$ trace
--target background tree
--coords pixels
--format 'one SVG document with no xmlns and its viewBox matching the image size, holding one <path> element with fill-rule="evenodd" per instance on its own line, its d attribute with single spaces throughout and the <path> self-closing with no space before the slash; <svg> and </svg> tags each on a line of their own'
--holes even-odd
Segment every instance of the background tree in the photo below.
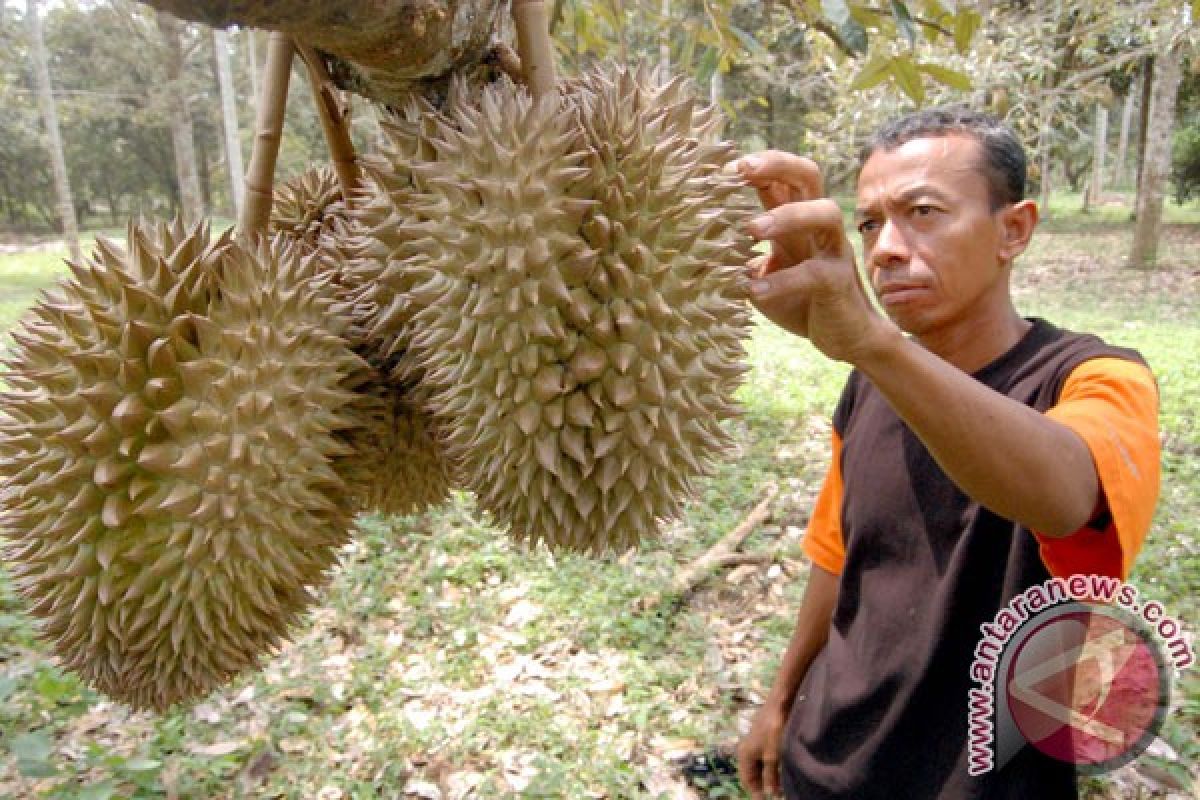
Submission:
<svg viewBox="0 0 1200 800">
<path fill-rule="evenodd" d="M 31 48 L 37 81 L 38 100 L 45 128 L 47 145 L 52 165 L 58 214 L 71 257 L 78 261 L 81 257 L 78 229 L 59 125 L 58 115 L 51 84 L 38 0 L 27 0 L 27 19 L 30 35 Z"/>
<path fill-rule="evenodd" d="M 242 208 L 243 174 L 243 166 L 237 109 L 237 100 L 233 83 L 233 76 L 228 35 L 221 29 L 213 29 L 214 60 L 221 102 L 221 117 L 224 134 L 224 150 L 226 157 L 226 169 L 230 183 L 230 190 L 236 217 L 240 216 Z"/>
<path fill-rule="evenodd" d="M 196 156 L 194 130 L 189 104 L 189 88 L 184 74 L 188 50 L 195 45 L 193 41 L 185 42 L 181 23 L 172 15 L 160 11 L 154 16 L 161 39 L 159 51 L 165 75 L 164 90 L 168 108 L 169 121 L 178 182 L 182 214 L 185 220 L 196 221 L 205 215 L 205 202 L 202 196 Z"/>
<path fill-rule="evenodd" d="M 1146 144 L 1136 202 L 1136 222 L 1129 262 L 1136 267 L 1152 266 L 1156 261 L 1158 243 L 1161 232 L 1164 199 L 1171 158 L 1171 138 L 1175 114 L 1176 97 L 1181 80 L 1182 44 L 1169 28 L 1165 33 L 1163 47 L 1157 59 L 1151 95 L 1149 120 L 1146 129 Z"/>
</svg>

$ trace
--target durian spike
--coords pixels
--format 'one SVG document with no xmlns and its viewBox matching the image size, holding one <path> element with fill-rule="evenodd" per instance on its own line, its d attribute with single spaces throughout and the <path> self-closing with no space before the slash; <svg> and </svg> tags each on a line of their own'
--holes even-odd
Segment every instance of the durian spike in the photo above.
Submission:
<svg viewBox="0 0 1200 800">
<path fill-rule="evenodd" d="M 294 47 L 291 38 L 276 31 L 270 35 L 261 96 L 258 100 L 255 139 L 250 162 L 245 179 L 245 201 L 238 227 L 240 233 L 245 236 L 265 234 L 268 229 L 273 198 L 273 177 L 281 140 Z"/>
</svg>

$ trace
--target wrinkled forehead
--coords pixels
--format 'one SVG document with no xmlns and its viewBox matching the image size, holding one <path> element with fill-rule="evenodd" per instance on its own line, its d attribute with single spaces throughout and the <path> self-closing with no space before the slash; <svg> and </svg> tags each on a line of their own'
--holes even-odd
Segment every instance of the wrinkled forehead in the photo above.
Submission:
<svg viewBox="0 0 1200 800">
<path fill-rule="evenodd" d="M 890 190 L 903 190 L 913 185 L 927 183 L 958 192 L 974 193 L 975 188 L 986 195 L 987 183 L 984 168 L 982 147 L 976 139 L 966 134 L 951 133 L 910 139 L 892 148 L 877 150 L 868 157 L 859 175 L 858 192 L 860 197 Z"/>
</svg>

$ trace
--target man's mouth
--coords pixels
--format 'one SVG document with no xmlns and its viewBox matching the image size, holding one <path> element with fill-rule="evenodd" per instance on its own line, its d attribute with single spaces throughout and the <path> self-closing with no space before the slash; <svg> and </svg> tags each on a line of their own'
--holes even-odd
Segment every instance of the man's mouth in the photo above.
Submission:
<svg viewBox="0 0 1200 800">
<path fill-rule="evenodd" d="M 881 285 L 877 290 L 877 295 L 881 303 L 887 306 L 906 304 L 919 299 L 929 291 L 929 287 L 919 283 L 897 282 L 889 282 Z"/>
</svg>

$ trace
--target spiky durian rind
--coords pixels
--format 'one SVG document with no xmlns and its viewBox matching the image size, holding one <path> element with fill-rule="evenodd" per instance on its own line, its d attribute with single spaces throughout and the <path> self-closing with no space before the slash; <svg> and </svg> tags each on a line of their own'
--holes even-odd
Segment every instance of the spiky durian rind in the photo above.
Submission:
<svg viewBox="0 0 1200 800">
<path fill-rule="evenodd" d="M 594 75 L 567 88 L 559 102 L 536 103 L 512 85 L 490 86 L 477 100 L 432 117 L 411 115 L 395 150 L 406 158 L 375 178 L 376 195 L 365 222 L 364 263 L 374 262 L 378 315 L 373 334 L 401 356 L 403 375 L 418 374 L 459 475 L 485 508 L 521 539 L 580 550 L 624 549 L 655 532 L 657 519 L 675 514 L 691 483 L 730 442 L 719 424 L 735 412 L 731 396 L 744 371 L 742 342 L 751 323 L 741 275 L 752 244 L 736 227 L 749 211 L 740 182 L 721 170 L 733 157 L 733 146 L 717 141 L 714 114 L 698 107 L 681 84 L 653 85 L 643 76 L 619 70 L 609 75 Z"/>
<path fill-rule="evenodd" d="M 316 261 L 315 270 L 327 277 L 337 313 L 347 322 L 343 334 L 354 351 L 378 366 L 371 369 L 367 378 L 357 386 L 355 399 L 348 412 L 357 424 L 342 436 L 351 452 L 336 461 L 335 468 L 344 479 L 357 507 L 364 511 L 391 514 L 414 514 L 443 502 L 449 495 L 449 474 L 429 415 L 414 401 L 412 387 L 391 378 L 383 348 L 374 345 L 370 335 L 374 295 L 366 271 L 353 265 L 358 258 L 353 249 L 358 223 L 347 211 L 335 172 L 328 166 L 314 167 L 276 191 L 272 228 L 297 243 Z M 369 156 L 363 163 L 374 164 Z"/>
<path fill-rule="evenodd" d="M 92 686 L 137 708 L 161 709 L 202 695 L 254 666 L 284 638 L 326 580 L 338 547 L 347 541 L 352 508 L 331 462 L 346 453 L 336 435 L 353 425 L 345 411 L 353 396 L 347 387 L 366 367 L 344 344 L 323 283 L 299 253 L 279 239 L 248 249 L 224 236 L 211 242 L 204 227 L 186 231 L 179 224 L 148 230 L 131 225 L 127 251 L 102 240 L 88 263 L 71 265 L 74 276 L 45 297 L 19 326 L 0 418 L 0 493 L 7 564 L 54 652 Z"/>
</svg>

